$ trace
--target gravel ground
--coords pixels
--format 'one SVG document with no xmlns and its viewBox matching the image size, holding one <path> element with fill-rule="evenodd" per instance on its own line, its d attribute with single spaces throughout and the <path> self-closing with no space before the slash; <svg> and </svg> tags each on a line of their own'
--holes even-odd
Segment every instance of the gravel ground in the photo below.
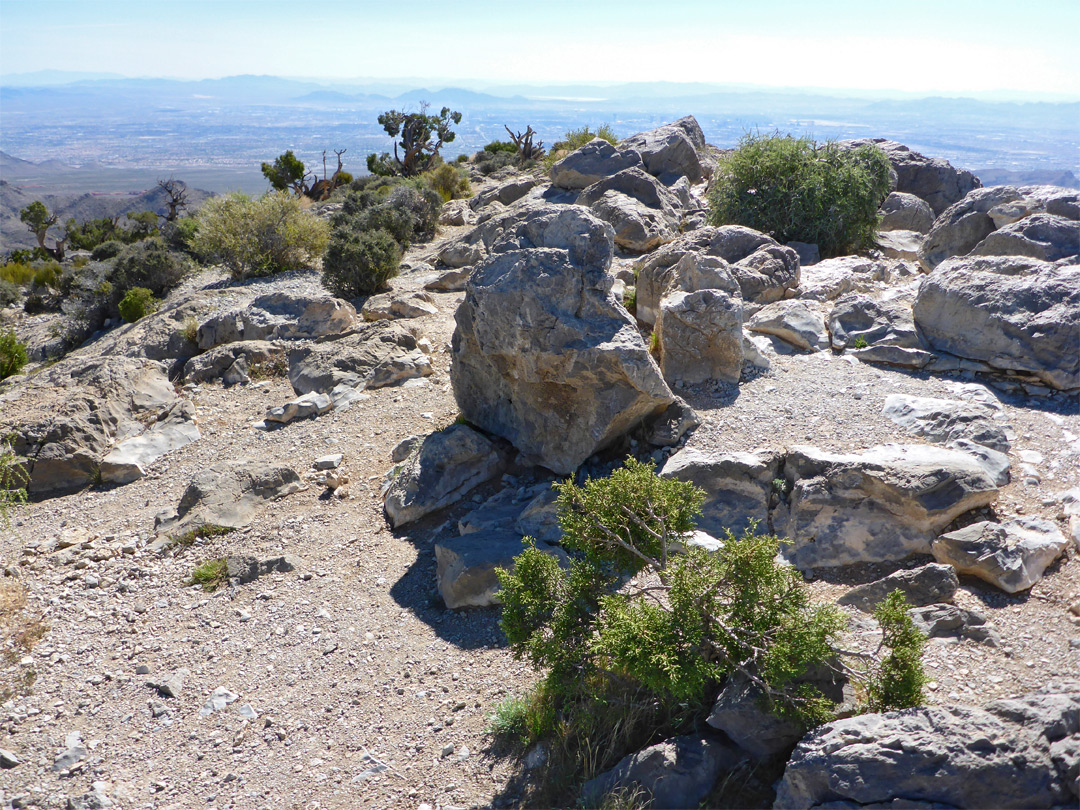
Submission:
<svg viewBox="0 0 1080 810">
<path fill-rule="evenodd" d="M 143 479 L 125 487 L 95 489 L 26 506 L 0 534 L 0 561 L 30 589 L 30 612 L 44 615 L 50 629 L 33 651 L 6 672 L 35 670 L 33 690 L 0 706 L 0 747 L 14 752 L 21 764 L 0 772 L 0 795 L 23 797 L 23 806 L 62 807 L 100 781 L 121 808 L 325 808 L 513 805 L 519 763 L 492 753 L 486 717 L 505 695 L 525 690 L 536 677 L 503 646 L 496 610 L 446 611 L 435 590 L 432 541 L 446 525 L 447 513 L 392 533 L 383 516 L 378 487 L 398 441 L 448 425 L 458 413 L 449 385 L 449 342 L 459 293 L 435 295 L 441 314 L 414 321 L 435 346 L 432 377 L 380 391 L 349 409 L 266 433 L 250 426 L 267 408 L 293 396 L 285 378 L 226 390 L 208 383 L 194 393 L 203 439 L 157 461 Z M 699 386 L 679 391 L 705 419 L 688 443 L 704 450 L 731 451 L 808 444 L 840 452 L 887 442 L 921 443 L 880 413 L 885 396 L 895 393 L 956 398 L 965 378 L 906 373 L 821 354 L 773 357 L 773 367 L 738 386 Z M 958 605 L 983 611 L 1005 638 L 1001 648 L 933 640 L 926 655 L 932 701 L 980 704 L 1080 670 L 1080 634 L 1066 608 L 1080 596 L 1080 561 L 1072 548 L 1029 593 L 1009 597 L 977 581 L 962 579 Z M 348 498 L 329 497 L 315 484 L 264 509 L 249 528 L 159 556 L 147 547 L 155 514 L 174 507 L 194 472 L 223 459 L 272 459 L 307 474 L 316 456 L 343 452 Z M 1041 485 L 1010 484 L 994 508 L 1002 519 L 1021 514 L 1060 519 L 1058 493 L 1080 483 L 1080 417 L 1075 399 L 999 396 L 1017 438 L 1010 456 L 1018 469 L 1021 450 L 1041 453 Z M 288 554 L 298 559 L 296 570 L 209 593 L 186 584 L 195 566 L 206 560 L 240 552 L 262 558 Z M 861 566 L 818 575 L 811 584 L 816 599 L 833 599 L 853 584 L 885 574 L 896 566 Z M 80 732 L 88 756 L 69 773 L 51 770 L 71 733 Z M 314 272 L 259 282 L 257 291 L 322 289 Z M 96 541 L 49 554 L 35 550 L 70 529 L 85 529 Z M 200 711 L 217 686 L 238 696 L 222 710 L 204 715 Z M 161 682 L 187 669 L 177 697 L 162 697 L 147 681 Z M 419 289 L 425 276 L 412 272 L 395 281 L 398 291 Z M 190 283 L 189 290 L 218 280 L 209 273 Z"/>
</svg>

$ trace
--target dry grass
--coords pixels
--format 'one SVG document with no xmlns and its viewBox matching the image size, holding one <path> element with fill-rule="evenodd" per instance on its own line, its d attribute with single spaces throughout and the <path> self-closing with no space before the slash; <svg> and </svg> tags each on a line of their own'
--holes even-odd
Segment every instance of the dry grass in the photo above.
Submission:
<svg viewBox="0 0 1080 810">
<path fill-rule="evenodd" d="M 0 704 L 14 696 L 28 694 L 36 676 L 32 667 L 20 666 L 20 660 L 31 651 L 49 629 L 42 616 L 36 615 L 27 609 L 27 591 L 25 586 L 16 580 L 6 579 L 0 581 Z"/>
</svg>

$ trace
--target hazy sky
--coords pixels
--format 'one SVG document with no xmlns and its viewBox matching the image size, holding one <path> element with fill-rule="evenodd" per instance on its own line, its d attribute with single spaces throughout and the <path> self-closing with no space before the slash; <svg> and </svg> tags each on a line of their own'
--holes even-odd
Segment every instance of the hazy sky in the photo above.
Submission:
<svg viewBox="0 0 1080 810">
<path fill-rule="evenodd" d="M 1080 0 L 906 0 L 898 3 L 828 0 L 527 0 L 480 0 L 383 2 L 320 0 L 311 3 L 247 0 L 0 0 L 0 75 L 50 69 L 119 73 L 127 75 L 207 78 L 244 73 L 333 78 L 386 78 L 469 79 L 487 82 L 642 81 L 696 81 L 957 93 L 1001 90 L 1080 97 Z"/>
</svg>

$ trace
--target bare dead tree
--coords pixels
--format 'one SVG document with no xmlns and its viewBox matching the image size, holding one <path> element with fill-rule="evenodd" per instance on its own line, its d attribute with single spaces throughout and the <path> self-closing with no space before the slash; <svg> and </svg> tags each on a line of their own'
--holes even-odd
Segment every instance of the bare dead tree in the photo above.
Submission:
<svg viewBox="0 0 1080 810">
<path fill-rule="evenodd" d="M 177 220 L 181 211 L 187 207 L 187 186 L 182 182 L 171 177 L 166 180 L 158 180 L 157 185 L 164 190 L 168 197 L 166 204 L 167 213 L 163 216 L 166 222 L 173 222 Z"/>
<path fill-rule="evenodd" d="M 542 140 L 533 145 L 533 138 L 537 134 L 530 125 L 527 129 L 525 133 L 515 133 L 508 128 L 505 124 L 504 127 L 518 150 L 519 154 L 523 160 L 533 160 L 541 158 L 545 152 Z"/>
<path fill-rule="evenodd" d="M 309 197 L 317 201 L 326 200 L 335 189 L 340 185 L 344 174 L 342 156 L 348 149 L 334 150 L 337 159 L 337 167 L 333 175 L 327 178 L 327 150 L 322 152 L 323 167 L 323 176 L 321 180 L 316 180 L 304 193 Z"/>
</svg>

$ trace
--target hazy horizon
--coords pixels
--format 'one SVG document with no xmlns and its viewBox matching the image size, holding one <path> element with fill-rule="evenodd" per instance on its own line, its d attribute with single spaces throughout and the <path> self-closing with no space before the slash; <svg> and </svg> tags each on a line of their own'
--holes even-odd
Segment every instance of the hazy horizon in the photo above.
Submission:
<svg viewBox="0 0 1080 810">
<path fill-rule="evenodd" d="M 284 0 L 177 0 L 169 4 L 127 0 L 5 0 L 0 9 L 0 83 L 40 71 L 85 71 L 134 78 L 215 79 L 241 75 L 266 75 L 322 83 L 439 84 L 477 89 L 534 84 L 612 85 L 647 82 L 697 83 L 798 92 L 970 97 L 991 100 L 1080 100 L 1080 62 L 1074 40 L 1080 25 L 1080 4 L 1069 0 L 1031 0 L 1020 14 L 1008 0 L 909 1 L 902 10 L 840 0 L 773 0 L 750 7 L 740 3 L 676 0 L 660 6 L 640 0 L 595 0 L 589 3 L 551 0 L 541 8 L 475 0 L 452 4 L 415 0 L 404 15 L 388 3 L 326 1 L 304 12 Z"/>
</svg>

